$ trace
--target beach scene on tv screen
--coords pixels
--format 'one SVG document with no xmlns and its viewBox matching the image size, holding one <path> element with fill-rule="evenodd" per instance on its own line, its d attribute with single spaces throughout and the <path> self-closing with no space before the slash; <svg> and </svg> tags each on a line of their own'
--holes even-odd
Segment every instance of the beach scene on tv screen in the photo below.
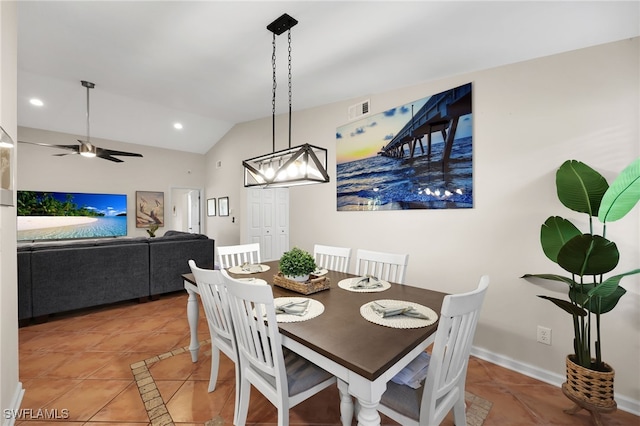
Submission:
<svg viewBox="0 0 640 426">
<path fill-rule="evenodd" d="M 49 240 L 108 237 L 123 236 L 127 235 L 127 199 L 126 194 L 110 194 L 26 191 L 17 191 L 17 237 L 18 241 L 31 240 Z"/>
</svg>

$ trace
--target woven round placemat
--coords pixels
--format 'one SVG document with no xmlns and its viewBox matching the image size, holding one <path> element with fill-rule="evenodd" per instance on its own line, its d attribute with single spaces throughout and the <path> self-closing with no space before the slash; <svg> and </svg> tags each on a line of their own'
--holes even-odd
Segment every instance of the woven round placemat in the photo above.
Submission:
<svg viewBox="0 0 640 426">
<path fill-rule="evenodd" d="M 320 302 L 316 300 L 300 297 L 279 297 L 274 299 L 275 304 L 276 306 L 291 302 L 300 302 L 305 300 L 309 300 L 308 311 L 303 315 L 277 314 L 276 317 L 277 321 L 281 323 L 302 322 L 316 317 L 320 315 L 324 312 L 324 305 Z"/>
<path fill-rule="evenodd" d="M 228 268 L 228 272 L 236 274 L 248 274 L 264 272 L 269 270 L 270 266 L 268 265 L 260 264 L 261 270 L 259 271 L 252 272 L 243 270 L 241 265 L 239 265 Z"/>
<path fill-rule="evenodd" d="M 383 318 L 370 307 L 373 302 L 368 302 L 360 307 L 360 313 L 366 320 L 379 325 L 394 328 L 404 329 L 425 327 L 433 324 L 438 320 L 438 316 L 436 312 L 430 308 L 413 302 L 394 300 L 377 300 L 376 302 L 386 307 L 403 306 L 410 306 L 430 319 L 426 319 L 414 318 L 403 315 L 399 315 Z"/>
<path fill-rule="evenodd" d="M 351 286 L 356 284 L 358 280 L 362 279 L 362 277 L 357 277 L 355 278 L 348 278 L 341 280 L 338 284 L 339 287 L 345 290 L 353 292 L 369 293 L 374 292 L 381 292 L 387 290 L 392 286 L 386 281 L 380 280 L 382 287 L 372 288 L 351 288 Z"/>
</svg>

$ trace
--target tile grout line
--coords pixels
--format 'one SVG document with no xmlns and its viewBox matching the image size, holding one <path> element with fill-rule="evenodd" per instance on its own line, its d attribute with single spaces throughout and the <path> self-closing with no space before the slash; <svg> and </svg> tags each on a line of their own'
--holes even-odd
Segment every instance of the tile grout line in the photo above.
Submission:
<svg viewBox="0 0 640 426">
<path fill-rule="evenodd" d="M 174 426 L 175 424 L 171 416 L 152 376 L 149 369 L 153 364 L 157 362 L 185 352 L 189 350 L 188 345 L 132 364 L 131 363 L 130 367 L 149 418 L 152 426 Z M 210 343 L 210 339 L 200 342 L 200 346 Z"/>
</svg>

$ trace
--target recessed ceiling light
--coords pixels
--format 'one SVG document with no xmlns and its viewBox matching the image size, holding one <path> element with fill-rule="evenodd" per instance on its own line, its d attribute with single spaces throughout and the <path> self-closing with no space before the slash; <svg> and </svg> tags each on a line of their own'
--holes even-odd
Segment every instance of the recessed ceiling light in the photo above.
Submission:
<svg viewBox="0 0 640 426">
<path fill-rule="evenodd" d="M 183 127 L 184 126 L 180 123 L 174 123 L 173 127 L 178 130 L 181 130 Z"/>
<path fill-rule="evenodd" d="M 40 101 L 42 100 L 35 98 L 31 98 L 29 102 L 33 105 L 39 107 L 44 105 L 43 101 Z"/>
</svg>

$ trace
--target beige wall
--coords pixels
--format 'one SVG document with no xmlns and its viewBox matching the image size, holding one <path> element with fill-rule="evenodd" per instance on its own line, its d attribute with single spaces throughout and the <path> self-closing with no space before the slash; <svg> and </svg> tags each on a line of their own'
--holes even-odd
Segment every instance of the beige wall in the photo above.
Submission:
<svg viewBox="0 0 640 426">
<path fill-rule="evenodd" d="M 13 419 L 5 419 L 5 409 L 18 409 L 23 392 L 22 385 L 18 381 L 18 347 L 16 247 L 15 207 L 4 206 L 0 208 L 0 417 L 0 424 L 12 424 Z M 0 124 L 15 141 L 17 124 L 16 113 L 16 101 L 17 79 L 16 71 L 17 57 L 17 35 L 16 2 L 1 2 L 0 3 Z M 15 149 L 11 156 L 12 173 L 15 179 Z"/>
<path fill-rule="evenodd" d="M 366 94 L 361 98 L 293 113 L 293 146 L 306 142 L 329 149 L 331 183 L 290 189 L 290 243 L 311 250 L 316 243 L 410 253 L 407 283 L 449 292 L 460 292 L 475 288 L 481 274 L 489 274 L 492 280 L 474 344 L 478 355 L 558 384 L 564 379 L 564 356 L 572 351 L 572 330 L 570 317 L 535 294 L 565 295 L 564 288 L 538 286 L 518 278 L 525 273 L 562 273 L 547 260 L 539 246 L 539 228 L 548 216 L 558 214 L 586 223 L 583 217 L 571 215 L 555 198 L 554 171 L 567 159 L 578 159 L 594 167 L 610 180 L 640 154 L 639 121 L 639 38 L 435 81 L 382 94 Z M 336 212 L 335 128 L 347 122 L 347 107 L 369 97 L 373 114 L 459 85 L 473 82 L 474 134 L 474 208 L 462 210 L 426 210 L 362 212 Z M 242 183 L 241 160 L 271 151 L 270 119 L 238 124 L 207 155 L 206 197 L 229 195 L 236 219 L 207 218 L 207 225 L 219 245 L 241 243 L 245 192 Z M 614 312 L 603 316 L 604 357 L 616 370 L 616 389 L 619 406 L 640 413 L 640 276 L 625 277 L 622 284 L 628 291 Z M 617 271 L 627 271 L 640 265 L 640 208 L 636 208 L 628 217 L 610 225 L 606 233 L 620 247 L 621 259 Z M 552 327 L 552 347 L 536 343 L 536 325 Z M 286 148 L 286 120 L 281 116 L 277 130 L 281 138 L 276 149 Z"/>
<path fill-rule="evenodd" d="M 153 191 L 164 192 L 165 202 L 165 226 L 157 231 L 156 235 L 163 235 L 165 231 L 172 228 L 172 211 L 171 188 L 185 188 L 202 189 L 205 178 L 205 159 L 204 155 L 131 144 L 121 142 L 91 138 L 95 145 L 111 149 L 141 153 L 143 158 L 124 158 L 124 163 L 116 163 L 97 158 L 89 159 L 74 155 L 59 157 L 53 155 L 66 152 L 60 149 L 24 144 L 17 145 L 21 156 L 18 162 L 18 190 L 114 193 L 127 193 L 128 228 L 128 236 L 147 236 L 146 230 L 135 226 L 135 191 Z M 53 144 L 73 144 L 79 138 L 86 139 L 86 137 L 23 127 L 18 127 L 18 139 L 23 141 Z"/>
</svg>

